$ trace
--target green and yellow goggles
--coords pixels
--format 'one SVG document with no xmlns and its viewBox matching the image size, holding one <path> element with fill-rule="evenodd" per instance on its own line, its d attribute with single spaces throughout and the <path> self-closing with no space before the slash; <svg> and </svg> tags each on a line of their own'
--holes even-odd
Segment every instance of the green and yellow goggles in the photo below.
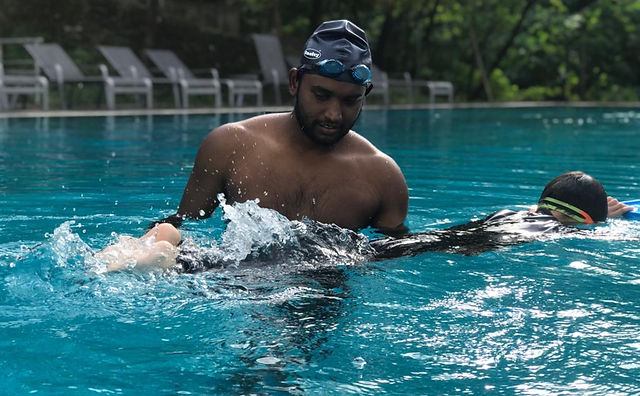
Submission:
<svg viewBox="0 0 640 396">
<path fill-rule="evenodd" d="M 594 224 L 594 222 L 590 215 L 586 212 L 572 205 L 557 199 L 550 197 L 545 197 L 538 202 L 538 207 L 556 211 L 563 214 L 576 221 L 580 223 L 589 224 Z"/>
</svg>

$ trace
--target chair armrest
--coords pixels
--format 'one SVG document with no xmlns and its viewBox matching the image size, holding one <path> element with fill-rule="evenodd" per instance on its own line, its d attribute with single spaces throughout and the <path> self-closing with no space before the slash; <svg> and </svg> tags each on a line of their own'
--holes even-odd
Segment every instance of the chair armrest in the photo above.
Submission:
<svg viewBox="0 0 640 396">
<path fill-rule="evenodd" d="M 109 78 L 109 74 L 107 66 L 104 64 L 99 64 L 99 68 L 103 79 L 107 79 Z"/>
<path fill-rule="evenodd" d="M 56 75 L 56 81 L 60 84 L 64 83 L 64 77 L 63 70 L 62 66 L 58 63 L 57 63 L 53 65 L 55 66 L 54 67 Z"/>
<path fill-rule="evenodd" d="M 113 78 L 109 76 L 108 67 L 104 64 L 100 64 L 99 67 L 104 83 L 108 86 L 114 87 L 115 83 Z"/>
</svg>

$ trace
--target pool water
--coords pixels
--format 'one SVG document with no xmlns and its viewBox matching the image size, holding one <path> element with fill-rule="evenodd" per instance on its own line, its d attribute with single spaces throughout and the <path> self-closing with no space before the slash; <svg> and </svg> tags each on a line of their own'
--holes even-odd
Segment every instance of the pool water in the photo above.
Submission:
<svg viewBox="0 0 640 396">
<path fill-rule="evenodd" d="M 195 274 L 121 272 L 101 275 L 93 253 L 125 235 L 142 235 L 149 222 L 175 212 L 200 141 L 211 128 L 250 115 L 0 119 L 0 363 L 3 394 L 464 394 L 639 394 L 640 385 L 640 222 L 615 219 L 597 228 L 598 238 L 560 238 L 514 246 L 473 256 L 438 253 L 368 263 L 362 236 L 327 226 L 318 238 L 312 224 L 289 221 L 250 202 L 217 210 L 211 219 L 185 224 L 184 234 L 231 264 L 220 270 Z M 536 202 L 544 184 L 559 173 L 579 169 L 598 177 L 610 194 L 620 199 L 640 199 L 638 156 L 640 149 L 640 113 L 626 108 L 466 109 L 421 111 L 365 111 L 354 128 L 399 162 L 411 191 L 407 223 L 413 231 L 429 231 L 476 219 L 504 208 L 525 209 Z M 311 241 L 312 250 L 300 245 L 301 240 Z"/>
</svg>

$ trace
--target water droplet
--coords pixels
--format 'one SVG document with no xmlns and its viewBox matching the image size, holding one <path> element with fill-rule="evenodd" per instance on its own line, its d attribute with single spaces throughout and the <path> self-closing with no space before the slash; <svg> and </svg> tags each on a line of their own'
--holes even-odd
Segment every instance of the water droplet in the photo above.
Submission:
<svg viewBox="0 0 640 396">
<path fill-rule="evenodd" d="M 367 363 L 362 357 L 356 357 L 352 362 L 353 366 L 357 369 L 363 369 L 364 367 Z"/>
</svg>

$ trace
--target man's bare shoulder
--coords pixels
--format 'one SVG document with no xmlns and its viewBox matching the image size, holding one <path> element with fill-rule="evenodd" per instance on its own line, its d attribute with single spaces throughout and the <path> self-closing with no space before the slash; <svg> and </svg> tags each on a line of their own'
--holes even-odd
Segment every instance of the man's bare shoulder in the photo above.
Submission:
<svg viewBox="0 0 640 396">
<path fill-rule="evenodd" d="M 352 130 L 345 138 L 343 143 L 346 150 L 351 154 L 363 159 L 382 164 L 389 162 L 395 164 L 395 161 L 388 155 L 379 149 L 363 136 Z"/>
<path fill-rule="evenodd" d="M 401 187 L 406 185 L 404 177 L 400 168 L 394 159 L 376 147 L 369 141 L 358 133 L 351 131 L 348 136 L 350 138 L 346 142 L 350 145 L 351 156 L 359 165 L 372 180 L 376 180 L 376 183 L 381 183 L 385 184 L 391 182 Z"/>
<path fill-rule="evenodd" d="M 291 122 L 291 113 L 274 113 L 272 114 L 266 114 L 253 117 L 235 123 L 227 124 L 230 128 L 240 129 L 245 135 L 251 135 L 258 134 L 262 136 L 276 133 L 282 129 Z"/>
<path fill-rule="evenodd" d="M 205 138 L 203 142 L 203 146 L 215 146 L 221 149 L 226 149 L 239 144 L 243 144 L 261 141 L 270 136 L 281 127 L 288 115 L 280 113 L 278 114 L 271 114 L 256 116 L 242 121 L 227 123 L 220 126 L 211 131 Z"/>
</svg>

